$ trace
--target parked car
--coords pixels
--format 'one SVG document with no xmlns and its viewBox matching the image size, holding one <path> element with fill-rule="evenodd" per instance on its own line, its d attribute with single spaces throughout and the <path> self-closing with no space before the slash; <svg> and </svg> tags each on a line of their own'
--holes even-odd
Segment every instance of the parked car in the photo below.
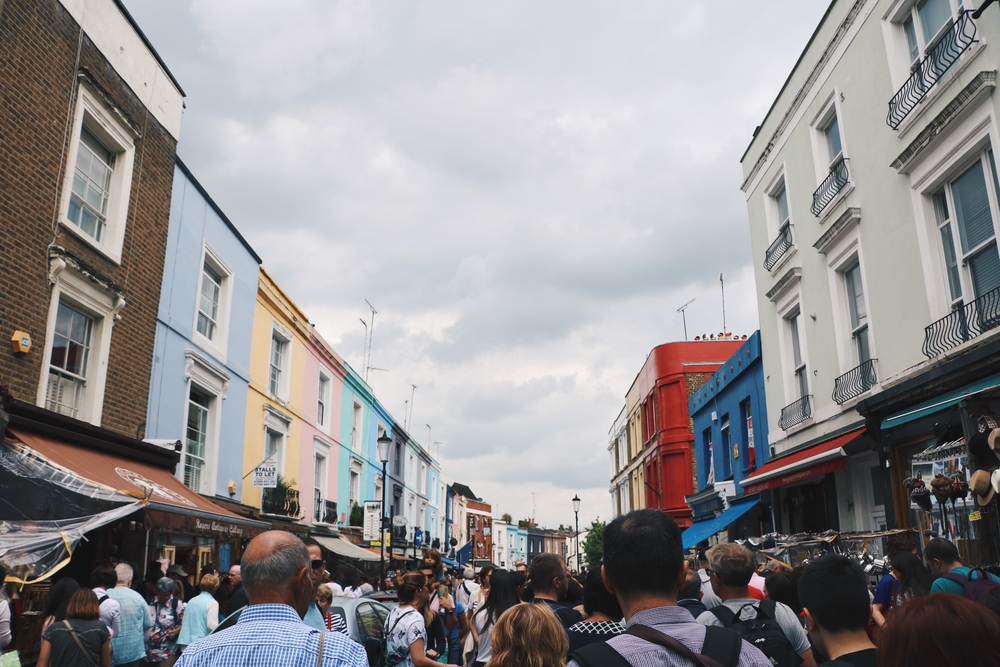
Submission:
<svg viewBox="0 0 1000 667">
<path fill-rule="evenodd" d="M 340 615 L 346 622 L 349 636 L 364 647 L 369 657 L 370 667 L 381 667 L 373 661 L 381 640 L 385 621 L 389 614 L 390 608 L 381 602 L 368 597 L 354 598 L 335 597 L 328 613 Z"/>
<path fill-rule="evenodd" d="M 365 599 L 374 600 L 379 602 L 391 610 L 399 605 L 398 597 L 395 592 L 388 592 L 376 591 L 362 597 L 361 599 Z"/>
</svg>

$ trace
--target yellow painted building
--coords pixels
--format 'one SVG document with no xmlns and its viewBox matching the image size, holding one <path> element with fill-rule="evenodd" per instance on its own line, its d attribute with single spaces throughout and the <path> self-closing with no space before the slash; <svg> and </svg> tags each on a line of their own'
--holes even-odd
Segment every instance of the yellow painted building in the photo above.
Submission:
<svg viewBox="0 0 1000 667">
<path fill-rule="evenodd" d="M 631 506 L 633 510 L 646 508 L 645 471 L 641 457 L 643 451 L 642 432 L 642 415 L 639 385 L 639 380 L 637 375 L 626 395 L 625 413 L 627 420 L 626 432 L 629 461 L 628 474 L 631 499 Z"/>
<path fill-rule="evenodd" d="M 306 360 L 309 331 L 307 317 L 261 266 L 252 336 L 247 415 L 244 446 L 242 496 L 244 504 L 260 508 L 266 514 L 298 519 L 300 514 L 299 489 L 311 490 L 312 479 L 301 479 L 300 470 L 301 421 Z M 273 454 L 276 461 L 278 473 L 288 488 L 268 489 L 266 493 L 253 486 L 253 469 Z"/>
</svg>

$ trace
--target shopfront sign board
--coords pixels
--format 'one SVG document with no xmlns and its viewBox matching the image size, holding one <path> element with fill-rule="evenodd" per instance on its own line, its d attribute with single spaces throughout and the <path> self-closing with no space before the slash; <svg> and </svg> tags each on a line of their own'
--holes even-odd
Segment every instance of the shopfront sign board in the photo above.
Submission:
<svg viewBox="0 0 1000 667">
<path fill-rule="evenodd" d="M 381 501 L 365 501 L 364 506 L 363 539 L 367 541 L 379 540 L 379 529 L 381 521 Z"/>
<path fill-rule="evenodd" d="M 273 457 L 266 460 L 254 469 L 253 484 L 253 488 L 277 488 L 277 477 L 278 473 L 276 460 Z"/>
<path fill-rule="evenodd" d="M 403 526 L 407 525 L 407 520 L 406 516 L 401 515 L 393 516 L 393 526 Z"/>
</svg>

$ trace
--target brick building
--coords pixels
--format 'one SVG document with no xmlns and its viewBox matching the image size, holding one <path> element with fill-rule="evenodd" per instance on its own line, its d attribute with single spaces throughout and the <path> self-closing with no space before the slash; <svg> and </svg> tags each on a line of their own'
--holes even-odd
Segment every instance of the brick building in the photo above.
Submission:
<svg viewBox="0 0 1000 667">
<path fill-rule="evenodd" d="M 168 223 L 175 154 L 185 93 L 118 0 L 6 0 L 0 4 L 0 192 L 0 334 L 6 342 L 16 330 L 30 334 L 32 349 L 20 359 L 9 352 L 0 353 L 0 377 L 8 379 L 13 396 L 77 419 L 135 437 L 143 437 Z"/>
</svg>

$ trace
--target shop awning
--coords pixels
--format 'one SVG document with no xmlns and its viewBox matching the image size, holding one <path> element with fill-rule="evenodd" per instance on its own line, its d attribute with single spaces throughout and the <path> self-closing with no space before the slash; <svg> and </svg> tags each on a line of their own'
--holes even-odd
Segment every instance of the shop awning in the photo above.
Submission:
<svg viewBox="0 0 1000 667">
<path fill-rule="evenodd" d="M 448 567 L 455 568 L 459 567 L 459 563 L 456 561 L 442 556 L 441 560 L 443 564 L 447 565 Z"/>
<path fill-rule="evenodd" d="M 1000 373 L 953 391 L 946 393 L 883 419 L 881 426 L 883 430 L 892 428 L 948 408 L 959 403 L 965 399 L 987 390 L 1000 387 Z"/>
<path fill-rule="evenodd" d="M 185 486 L 167 470 L 150 464 L 118 457 L 108 453 L 95 451 L 46 436 L 19 429 L 8 428 L 18 439 L 38 454 L 54 464 L 102 486 L 136 498 L 148 497 L 149 502 L 147 512 L 150 527 L 166 528 L 192 535 L 243 537 L 253 537 L 271 528 L 269 524 L 242 517 L 216 505 Z"/>
<path fill-rule="evenodd" d="M 759 495 L 750 499 L 732 503 L 729 508 L 713 519 L 694 523 L 682 532 L 682 545 L 685 550 L 693 546 L 726 528 L 759 503 Z"/>
<path fill-rule="evenodd" d="M 804 449 L 793 454 L 772 460 L 740 483 L 745 493 L 753 493 L 790 484 L 826 474 L 846 467 L 846 453 L 843 448 L 852 441 L 864 434 L 866 430 L 862 428 L 834 438 L 830 440 Z"/>
<path fill-rule="evenodd" d="M 342 557 L 355 560 L 366 561 L 380 561 L 380 555 L 373 553 L 367 549 L 358 546 L 341 537 L 335 537 L 320 535 L 311 535 L 315 540 L 324 547 Z"/>
<path fill-rule="evenodd" d="M 467 564 L 471 558 L 471 554 L 472 542 L 471 540 L 458 550 L 457 555 L 457 561 L 462 565 Z"/>
</svg>

